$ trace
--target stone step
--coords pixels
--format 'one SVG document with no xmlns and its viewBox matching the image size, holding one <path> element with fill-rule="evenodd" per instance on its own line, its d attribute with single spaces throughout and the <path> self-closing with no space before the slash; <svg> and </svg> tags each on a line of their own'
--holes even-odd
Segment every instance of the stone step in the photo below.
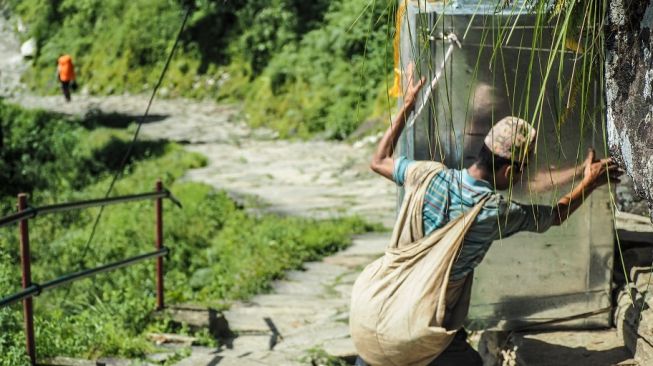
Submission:
<svg viewBox="0 0 653 366">
<path fill-rule="evenodd" d="M 335 255 L 324 259 L 325 262 L 328 263 L 344 267 L 351 269 L 361 269 L 365 266 L 373 261 L 377 257 L 365 256 L 361 256 L 339 255 Z"/>
<path fill-rule="evenodd" d="M 279 294 L 298 295 L 309 295 L 318 296 L 324 294 L 326 287 L 327 286 L 319 281 L 294 281 L 282 280 L 276 282 L 272 284 L 272 291 Z"/>
<path fill-rule="evenodd" d="M 304 351 L 316 347 L 322 347 L 329 342 L 350 337 L 349 326 L 345 323 L 321 323 L 304 327 L 293 333 L 286 334 L 280 342 L 276 345 L 275 350 L 290 351 Z"/>
<path fill-rule="evenodd" d="M 192 355 L 176 363 L 175 366 L 213 366 L 217 365 L 222 366 L 295 366 L 306 365 L 300 361 L 302 353 L 271 352 L 267 351 L 246 353 L 239 355 L 228 354 L 217 350 L 201 347 L 194 347 L 192 351 Z"/>
<path fill-rule="evenodd" d="M 275 330 L 282 335 L 293 331 L 306 325 L 324 321 L 338 313 L 338 309 L 331 309 L 327 308 L 320 312 L 316 312 L 314 309 L 296 308 L 289 306 L 285 308 L 277 307 L 236 307 L 224 313 L 230 330 L 238 334 L 247 333 L 268 334 L 272 334 Z"/>
<path fill-rule="evenodd" d="M 244 304 L 244 306 L 250 306 L 254 305 L 258 306 L 275 307 L 283 307 L 294 306 L 311 308 L 316 307 L 329 307 L 330 305 L 337 304 L 343 301 L 342 299 L 335 299 L 324 296 L 324 294 L 314 295 L 298 295 L 278 294 L 275 293 L 271 294 L 267 294 L 257 295 L 248 300 L 248 301 L 233 305 L 232 308 Z M 319 304 L 325 304 L 322 306 Z"/>
<path fill-rule="evenodd" d="M 314 275 L 321 275 L 327 277 L 336 277 L 341 274 L 348 270 L 339 266 L 335 265 L 325 262 L 308 262 L 303 264 L 303 268 L 305 273 L 310 273 Z"/>
<path fill-rule="evenodd" d="M 355 358 L 358 354 L 356 350 L 352 339 L 349 336 L 345 338 L 332 339 L 325 342 L 322 347 L 327 354 L 331 356 L 340 358 L 345 359 L 350 359 Z"/>
<path fill-rule="evenodd" d="M 278 311 L 282 313 L 288 311 L 288 308 L 296 309 L 295 313 L 306 314 L 322 312 L 326 309 L 329 311 L 336 310 L 345 311 L 349 305 L 349 298 L 344 299 L 340 298 L 322 299 L 311 297 L 302 297 L 284 294 L 272 294 L 258 297 L 247 302 L 234 304 L 231 308 L 232 314 L 240 309 L 252 309 L 256 308 L 267 309 L 279 309 Z M 243 310 L 243 312 L 249 312 L 249 310 Z"/>
<path fill-rule="evenodd" d="M 274 348 L 280 340 L 278 336 L 270 334 L 266 335 L 243 335 L 233 338 L 220 340 L 221 345 L 218 352 L 221 356 L 230 357 L 241 358 L 253 353 L 267 352 Z"/>
<path fill-rule="evenodd" d="M 337 272 L 326 274 L 324 272 L 305 270 L 297 270 L 289 271 L 284 274 L 284 279 L 289 281 L 296 282 L 306 282 L 319 283 L 323 285 L 327 285 L 335 280 L 340 275 L 345 271 L 345 268 L 338 266 L 336 267 L 339 269 Z"/>
<path fill-rule="evenodd" d="M 39 363 L 39 365 L 44 366 L 97 366 L 98 364 L 96 361 L 83 359 L 79 359 L 67 357 L 56 357 L 54 358 L 45 360 Z"/>
<path fill-rule="evenodd" d="M 168 316 L 176 323 L 188 325 L 191 330 L 196 331 L 203 329 L 208 329 L 211 334 L 216 337 L 228 336 L 228 329 L 224 315 L 214 309 L 190 304 L 180 304 L 167 307 L 162 316 Z"/>
<path fill-rule="evenodd" d="M 632 358 L 632 355 L 624 345 L 623 341 L 614 329 L 600 331 L 563 331 L 532 333 L 514 333 L 512 339 L 513 346 L 506 353 L 509 359 L 516 355 L 516 365 L 523 366 L 561 366 L 570 365 L 577 366 L 620 365 L 638 365 Z"/>
<path fill-rule="evenodd" d="M 389 243 L 391 238 L 391 232 L 385 232 L 383 233 L 373 233 L 356 236 L 353 239 L 352 245 L 339 253 L 337 255 L 350 256 L 367 256 L 376 257 L 381 256 L 384 252 L 386 247 Z"/>
</svg>

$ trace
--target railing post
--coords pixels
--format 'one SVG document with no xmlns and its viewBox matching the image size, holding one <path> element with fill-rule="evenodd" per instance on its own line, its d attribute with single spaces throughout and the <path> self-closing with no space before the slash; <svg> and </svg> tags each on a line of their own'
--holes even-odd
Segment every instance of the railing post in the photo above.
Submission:
<svg viewBox="0 0 653 366">
<path fill-rule="evenodd" d="M 20 244 L 20 248 L 22 275 L 22 288 L 24 289 L 32 285 L 31 276 L 31 260 L 29 242 L 28 219 L 24 219 L 19 222 Z M 30 359 L 32 365 L 36 365 L 36 358 L 34 332 L 33 311 L 33 299 L 30 297 L 23 300 L 24 318 L 24 324 L 26 336 L 26 341 L 27 353 Z M 27 209 L 27 195 L 23 193 L 18 195 L 18 210 L 21 211 Z"/>
<path fill-rule="evenodd" d="M 155 232 L 155 241 L 156 249 L 159 250 L 163 247 L 163 220 L 162 216 L 163 202 L 163 198 L 160 197 L 156 199 L 155 206 L 156 225 Z M 157 278 L 156 280 L 157 302 L 157 310 L 162 310 L 164 307 L 164 290 L 163 267 L 163 257 L 158 257 L 156 260 L 156 274 Z M 160 178 L 156 183 L 156 192 L 163 192 L 163 186 Z"/>
</svg>

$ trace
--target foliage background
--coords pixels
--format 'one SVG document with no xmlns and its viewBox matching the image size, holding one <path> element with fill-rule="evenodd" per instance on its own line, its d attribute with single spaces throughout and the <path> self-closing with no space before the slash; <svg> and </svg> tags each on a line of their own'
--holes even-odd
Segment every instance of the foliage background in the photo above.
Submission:
<svg viewBox="0 0 653 366">
<path fill-rule="evenodd" d="M 190 4 L 194 10 L 182 39 L 182 46 L 167 76 L 162 95 L 244 101 L 248 119 L 255 126 L 265 125 L 275 128 L 285 137 L 307 137 L 317 134 L 339 139 L 347 138 L 364 120 L 380 117 L 390 104 L 385 92 L 392 67 L 390 41 L 392 36 L 396 2 L 387 0 L 252 0 L 234 1 L 212 0 L 5 0 L 30 29 L 24 37 L 35 37 L 39 47 L 33 66 L 24 78 L 38 92 L 55 92 L 55 65 L 59 54 L 70 53 L 75 61 L 81 83 L 89 92 L 99 94 L 148 92 L 156 80 L 182 19 L 185 4 Z"/>
</svg>

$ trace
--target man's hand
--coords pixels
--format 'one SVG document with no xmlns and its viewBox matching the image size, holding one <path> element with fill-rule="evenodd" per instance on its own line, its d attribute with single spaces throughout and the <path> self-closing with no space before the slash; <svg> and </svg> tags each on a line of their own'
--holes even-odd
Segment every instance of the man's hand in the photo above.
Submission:
<svg viewBox="0 0 653 366">
<path fill-rule="evenodd" d="M 407 89 L 404 95 L 404 106 L 408 106 L 412 107 L 415 102 L 416 96 L 419 91 L 422 87 L 425 82 L 425 77 L 422 77 L 419 81 L 414 81 L 414 76 L 415 66 L 412 62 L 408 67 L 407 74 L 407 78 L 406 80 L 408 84 Z"/>
<path fill-rule="evenodd" d="M 613 183 L 620 183 L 619 177 L 624 173 L 617 165 L 612 158 L 606 158 L 600 160 L 596 159 L 596 154 L 594 149 L 590 147 L 585 162 L 583 182 L 587 187 L 596 188 L 605 184 L 609 181 Z"/>
<path fill-rule="evenodd" d="M 558 202 L 556 209 L 557 214 L 554 218 L 553 225 L 561 225 L 582 203 L 585 198 L 596 188 L 607 183 L 609 181 L 615 183 L 620 183 L 619 177 L 624 173 L 611 158 L 602 159 L 600 160 L 596 159 L 596 155 L 594 149 L 590 148 L 584 164 L 584 176 L 581 184 L 577 186 L 568 194 L 562 197 Z"/>
</svg>

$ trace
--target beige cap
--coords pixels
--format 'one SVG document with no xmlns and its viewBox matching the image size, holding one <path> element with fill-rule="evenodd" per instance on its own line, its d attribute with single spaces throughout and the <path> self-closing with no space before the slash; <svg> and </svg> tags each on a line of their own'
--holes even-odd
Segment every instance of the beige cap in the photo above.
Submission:
<svg viewBox="0 0 653 366">
<path fill-rule="evenodd" d="M 535 140 L 536 135 L 536 131 L 529 122 L 514 116 L 509 116 L 502 119 L 494 125 L 485 138 L 484 143 L 494 154 L 507 159 L 511 159 L 514 161 L 523 161 L 528 153 Z"/>
</svg>

